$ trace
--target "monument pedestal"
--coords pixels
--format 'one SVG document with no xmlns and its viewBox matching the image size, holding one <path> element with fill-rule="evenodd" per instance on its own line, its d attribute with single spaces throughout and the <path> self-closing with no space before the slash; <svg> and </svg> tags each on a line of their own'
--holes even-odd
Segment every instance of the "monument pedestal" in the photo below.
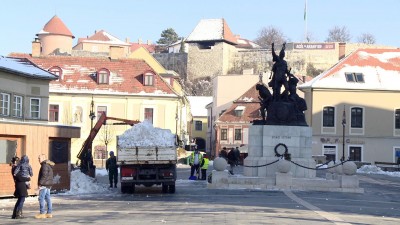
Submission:
<svg viewBox="0 0 400 225">
<path fill-rule="evenodd" d="M 266 166 L 262 166 L 273 162 L 280 158 L 277 154 L 283 154 L 286 149 L 286 153 L 290 155 L 292 161 L 304 167 L 315 168 L 315 162 L 312 158 L 312 131 L 310 127 L 300 126 L 285 126 L 263 125 L 252 125 L 249 130 L 249 142 L 248 157 L 244 160 L 244 164 L 248 166 L 261 166 L 259 167 L 244 167 L 244 176 L 270 177 L 274 177 L 278 171 L 276 163 Z M 300 167 L 292 164 L 290 171 L 295 178 L 314 178 L 316 175 L 316 171 Z"/>
</svg>

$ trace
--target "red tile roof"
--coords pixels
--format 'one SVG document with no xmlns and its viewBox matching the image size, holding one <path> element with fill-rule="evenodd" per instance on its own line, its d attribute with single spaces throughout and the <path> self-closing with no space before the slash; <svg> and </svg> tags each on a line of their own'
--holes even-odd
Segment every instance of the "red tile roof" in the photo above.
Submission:
<svg viewBox="0 0 400 225">
<path fill-rule="evenodd" d="M 154 86 L 144 86 L 142 82 L 144 73 L 153 70 L 144 60 L 134 59 L 110 60 L 109 58 L 91 57 L 52 56 L 34 58 L 27 54 L 12 53 L 11 57 L 25 58 L 34 63 L 41 68 L 47 70 L 52 67 L 56 66 L 62 68 L 62 79 L 50 82 L 50 92 L 58 92 L 101 93 L 131 95 L 177 95 L 172 89 L 159 75 L 154 72 L 155 76 Z M 109 84 L 98 84 L 96 81 L 96 72 L 103 68 L 110 70 Z"/>
<path fill-rule="evenodd" d="M 154 44 L 145 44 L 133 43 L 129 43 L 131 44 L 130 48 L 131 52 L 133 52 L 141 47 L 143 47 L 149 51 L 149 53 L 155 53 L 155 51 L 156 45 Z"/>
<path fill-rule="evenodd" d="M 71 36 L 73 39 L 74 37 L 72 33 L 58 16 L 55 15 L 48 21 L 42 30 L 39 34 L 47 32 L 47 33 L 54 34 L 58 34 L 60 35 Z"/>
<path fill-rule="evenodd" d="M 78 40 L 78 44 L 82 42 L 101 43 L 111 44 L 116 45 L 123 45 L 127 46 L 130 44 L 121 40 L 114 36 L 103 30 L 101 30 L 96 32 L 95 33 L 95 34 L 87 38 L 79 38 Z"/>
<path fill-rule="evenodd" d="M 256 89 L 256 84 L 253 86 L 240 97 L 232 103 L 232 105 L 220 116 L 216 122 L 219 123 L 249 123 L 253 121 L 254 120 L 260 120 L 261 118 L 259 111 L 260 107 L 260 102 L 258 98 L 259 94 L 259 93 Z M 242 116 L 239 117 L 235 115 L 235 108 L 239 106 L 244 106 L 245 108 Z"/>
</svg>

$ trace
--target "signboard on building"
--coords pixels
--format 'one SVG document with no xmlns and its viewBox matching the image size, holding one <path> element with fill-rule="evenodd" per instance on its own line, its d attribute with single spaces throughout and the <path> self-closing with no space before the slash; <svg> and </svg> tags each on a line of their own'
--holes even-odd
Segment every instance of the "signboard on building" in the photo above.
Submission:
<svg viewBox="0 0 400 225">
<path fill-rule="evenodd" d="M 331 50 L 335 49 L 335 43 L 293 43 L 294 49 L 303 50 Z"/>
</svg>

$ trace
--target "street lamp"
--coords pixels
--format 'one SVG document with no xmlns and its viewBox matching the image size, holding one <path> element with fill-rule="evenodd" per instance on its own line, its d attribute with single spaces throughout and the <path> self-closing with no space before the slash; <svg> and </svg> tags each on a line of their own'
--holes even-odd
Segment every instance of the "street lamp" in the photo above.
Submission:
<svg viewBox="0 0 400 225">
<path fill-rule="evenodd" d="M 343 137 L 342 137 L 343 139 L 342 146 L 343 144 L 342 149 L 343 147 L 342 152 L 343 150 L 342 154 L 342 158 L 341 161 L 343 162 L 345 159 L 345 130 L 346 120 L 345 107 L 344 105 L 343 112 L 342 121 L 343 133 Z"/>
<path fill-rule="evenodd" d="M 177 132 L 178 128 L 178 121 L 179 119 L 178 114 L 177 112 L 175 117 L 176 123 L 176 133 L 175 144 L 177 147 L 179 143 L 178 142 L 178 130 Z"/>
<path fill-rule="evenodd" d="M 93 121 L 95 118 L 96 117 L 94 113 L 94 103 L 93 96 L 92 94 L 91 107 L 89 117 L 91 121 L 91 129 L 93 129 Z"/>
</svg>

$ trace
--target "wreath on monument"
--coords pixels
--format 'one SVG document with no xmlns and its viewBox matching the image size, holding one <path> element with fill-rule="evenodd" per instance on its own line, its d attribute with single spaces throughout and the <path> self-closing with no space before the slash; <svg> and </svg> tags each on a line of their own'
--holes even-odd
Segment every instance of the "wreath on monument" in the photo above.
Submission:
<svg viewBox="0 0 400 225">
<path fill-rule="evenodd" d="M 288 154 L 288 149 L 286 145 L 282 143 L 280 143 L 276 145 L 274 149 L 275 153 L 275 156 L 279 157 L 283 157 L 283 156 Z"/>
</svg>

